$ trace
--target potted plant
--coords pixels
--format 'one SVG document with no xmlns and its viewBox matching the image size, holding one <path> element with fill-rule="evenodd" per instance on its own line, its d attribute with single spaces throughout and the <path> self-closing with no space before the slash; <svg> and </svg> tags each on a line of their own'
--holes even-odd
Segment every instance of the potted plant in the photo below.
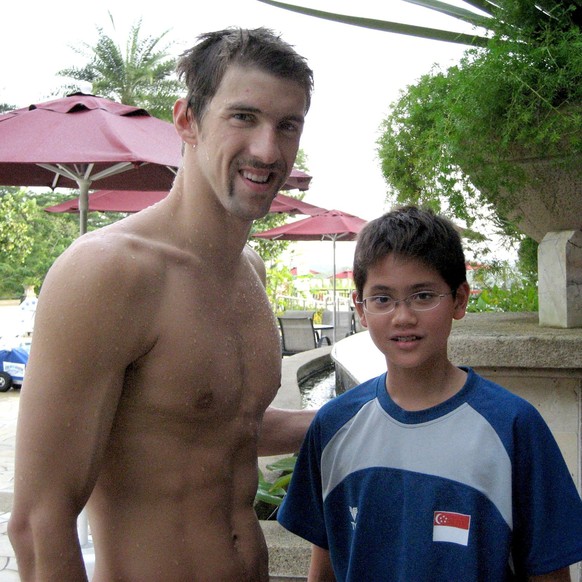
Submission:
<svg viewBox="0 0 582 582">
<path fill-rule="evenodd" d="M 574 3 L 548 0 L 541 5 L 513 0 L 503 0 L 488 23 L 493 34 L 486 47 L 468 49 L 461 62 L 445 71 L 433 70 L 403 91 L 383 124 L 383 133 L 378 143 L 383 172 L 399 201 L 429 204 L 439 209 L 445 200 L 456 216 L 471 220 L 490 209 L 507 232 L 515 222 L 523 232 L 538 241 L 550 230 L 580 229 L 582 225 L 582 197 L 578 193 L 582 185 L 582 7 Z"/>
</svg>

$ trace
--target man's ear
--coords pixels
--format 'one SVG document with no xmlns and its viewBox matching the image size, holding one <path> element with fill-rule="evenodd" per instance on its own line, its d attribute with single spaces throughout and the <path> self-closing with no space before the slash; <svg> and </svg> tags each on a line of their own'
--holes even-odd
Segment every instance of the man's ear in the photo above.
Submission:
<svg viewBox="0 0 582 582">
<path fill-rule="evenodd" d="M 352 295 L 352 300 L 357 314 L 363 327 L 368 327 L 367 324 L 365 312 L 363 309 L 363 304 L 357 302 L 358 298 L 358 292 L 353 290 Z"/>
<path fill-rule="evenodd" d="M 173 116 L 174 125 L 178 134 L 183 142 L 192 146 L 196 146 L 198 139 L 198 127 L 188 102 L 186 99 L 179 99 L 174 103 Z"/>
<path fill-rule="evenodd" d="M 458 287 L 455 296 L 455 303 L 453 315 L 453 319 L 462 319 L 465 315 L 470 295 L 470 289 L 469 284 L 465 281 Z"/>
</svg>

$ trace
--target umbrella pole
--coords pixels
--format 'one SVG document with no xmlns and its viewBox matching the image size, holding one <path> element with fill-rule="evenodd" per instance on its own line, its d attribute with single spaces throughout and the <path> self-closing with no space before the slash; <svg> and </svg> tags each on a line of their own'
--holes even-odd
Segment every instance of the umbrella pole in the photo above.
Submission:
<svg viewBox="0 0 582 582">
<path fill-rule="evenodd" d="M 332 319 L 333 324 L 333 328 L 332 333 L 333 341 L 334 345 L 336 341 L 336 247 L 335 249 L 336 241 L 336 237 L 334 236 L 332 237 L 333 245 L 333 321 Z"/>
<path fill-rule="evenodd" d="M 86 234 L 87 229 L 88 201 L 88 194 L 91 181 L 87 180 L 78 180 L 79 190 L 79 221 L 80 235 Z"/>
</svg>

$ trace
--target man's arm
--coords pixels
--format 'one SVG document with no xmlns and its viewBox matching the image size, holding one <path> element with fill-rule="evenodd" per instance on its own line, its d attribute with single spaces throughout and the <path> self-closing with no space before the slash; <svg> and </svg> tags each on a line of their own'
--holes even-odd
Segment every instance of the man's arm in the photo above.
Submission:
<svg viewBox="0 0 582 582">
<path fill-rule="evenodd" d="M 528 578 L 530 582 L 571 582 L 570 571 L 569 567 L 568 567 L 543 575 L 535 576 L 531 576 Z"/>
<path fill-rule="evenodd" d="M 85 580 L 86 576 L 76 528 L 77 517 L 88 500 L 97 478 L 122 389 L 125 370 L 134 355 L 127 348 L 142 331 L 136 328 L 128 302 L 127 285 L 119 281 L 124 265 L 106 251 L 82 248 L 73 250 L 58 261 L 45 281 L 40 295 L 30 357 L 21 394 L 17 431 L 14 504 L 9 526 L 9 534 L 16 553 L 21 579 L 64 582 Z"/>
<path fill-rule="evenodd" d="M 264 415 L 258 446 L 258 452 L 259 456 L 267 456 L 285 454 L 293 454 L 299 450 L 304 439 L 307 430 L 315 414 L 316 410 L 286 410 L 273 407 L 268 407 Z"/>
<path fill-rule="evenodd" d="M 308 582 L 335 582 L 336 579 L 332 568 L 329 551 L 315 545 L 312 545 L 312 549 L 310 566 L 308 574 Z"/>
</svg>

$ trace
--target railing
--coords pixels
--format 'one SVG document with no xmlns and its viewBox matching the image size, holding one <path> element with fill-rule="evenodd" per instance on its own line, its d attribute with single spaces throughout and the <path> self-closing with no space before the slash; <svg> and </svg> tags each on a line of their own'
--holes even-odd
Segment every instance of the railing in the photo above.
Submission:
<svg viewBox="0 0 582 582">
<path fill-rule="evenodd" d="M 318 312 L 326 310 L 333 310 L 333 296 L 325 295 L 320 299 L 309 297 L 278 295 L 276 297 L 276 303 L 273 307 L 275 313 L 280 313 L 287 310 L 312 310 Z M 349 311 L 352 306 L 351 292 L 348 294 L 336 295 L 336 311 Z"/>
<path fill-rule="evenodd" d="M 326 303 L 312 298 L 308 298 L 297 296 L 276 295 L 276 305 L 273 306 L 276 313 L 279 313 L 288 310 L 311 310 L 316 311 L 326 309 Z"/>
</svg>

